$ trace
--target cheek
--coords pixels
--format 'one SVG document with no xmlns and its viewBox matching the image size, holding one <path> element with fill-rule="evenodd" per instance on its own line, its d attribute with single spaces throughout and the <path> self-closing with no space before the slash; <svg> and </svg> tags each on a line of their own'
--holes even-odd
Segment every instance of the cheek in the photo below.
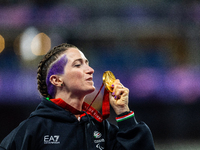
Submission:
<svg viewBox="0 0 200 150">
<path fill-rule="evenodd" d="M 69 86 L 76 86 L 74 85 L 78 86 L 76 85 L 81 84 L 81 82 L 83 79 L 83 74 L 79 72 L 71 72 L 70 74 L 66 74 L 66 80 L 69 84 Z"/>
</svg>

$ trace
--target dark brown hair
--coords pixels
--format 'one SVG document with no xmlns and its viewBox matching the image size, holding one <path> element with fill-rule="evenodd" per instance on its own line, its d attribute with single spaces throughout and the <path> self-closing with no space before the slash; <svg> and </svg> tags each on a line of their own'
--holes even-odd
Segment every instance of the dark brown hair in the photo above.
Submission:
<svg viewBox="0 0 200 150">
<path fill-rule="evenodd" d="M 64 53 L 67 49 L 72 48 L 78 48 L 75 46 L 70 44 L 64 43 L 62 44 L 57 46 L 52 49 L 45 55 L 41 61 L 38 66 L 37 75 L 37 81 L 38 89 L 40 93 L 42 96 L 52 98 L 51 95 L 49 95 L 47 88 L 46 80 L 47 74 L 47 72 L 52 63 L 56 61 L 60 55 Z"/>
</svg>

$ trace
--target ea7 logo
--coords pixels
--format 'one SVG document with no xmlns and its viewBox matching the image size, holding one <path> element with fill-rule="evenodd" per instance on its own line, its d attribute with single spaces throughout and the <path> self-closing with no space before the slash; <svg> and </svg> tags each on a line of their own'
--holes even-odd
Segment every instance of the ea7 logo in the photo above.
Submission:
<svg viewBox="0 0 200 150">
<path fill-rule="evenodd" d="M 59 137 L 59 135 L 53 135 L 55 136 L 50 135 L 52 136 L 48 135 L 45 135 L 44 138 L 44 144 L 60 144 Z"/>
</svg>

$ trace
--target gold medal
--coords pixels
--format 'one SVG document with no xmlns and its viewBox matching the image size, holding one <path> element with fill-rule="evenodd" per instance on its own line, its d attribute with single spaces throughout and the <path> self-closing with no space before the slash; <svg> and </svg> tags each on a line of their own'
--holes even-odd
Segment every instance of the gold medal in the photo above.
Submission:
<svg viewBox="0 0 200 150">
<path fill-rule="evenodd" d="M 112 84 L 113 84 L 116 79 L 114 75 L 111 71 L 105 71 L 103 75 L 103 82 L 105 87 L 107 91 L 112 92 L 113 92 Z"/>
</svg>

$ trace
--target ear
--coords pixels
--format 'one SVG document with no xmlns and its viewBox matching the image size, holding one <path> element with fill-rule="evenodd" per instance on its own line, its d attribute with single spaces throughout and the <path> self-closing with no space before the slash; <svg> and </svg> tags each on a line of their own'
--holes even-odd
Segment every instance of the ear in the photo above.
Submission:
<svg viewBox="0 0 200 150">
<path fill-rule="evenodd" d="M 62 86 L 63 82 L 59 76 L 57 75 L 51 75 L 49 79 L 52 84 L 56 86 Z"/>
</svg>

